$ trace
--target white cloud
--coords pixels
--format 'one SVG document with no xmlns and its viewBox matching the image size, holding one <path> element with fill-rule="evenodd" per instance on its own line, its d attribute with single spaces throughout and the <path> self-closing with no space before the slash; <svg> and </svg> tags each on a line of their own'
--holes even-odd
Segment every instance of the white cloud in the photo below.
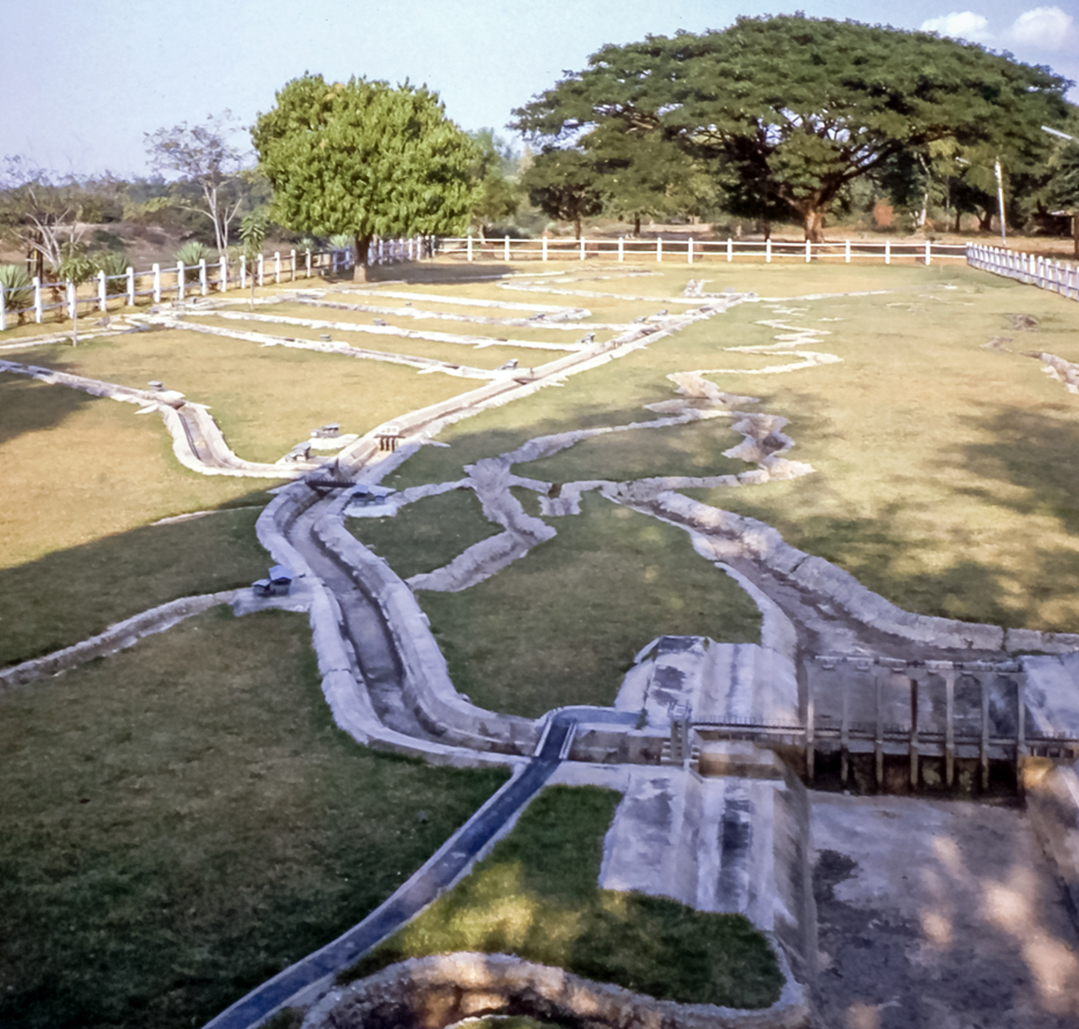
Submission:
<svg viewBox="0 0 1079 1029">
<path fill-rule="evenodd" d="M 991 37 L 988 28 L 988 20 L 983 16 L 970 11 L 950 13 L 942 17 L 930 19 L 923 22 L 919 28 L 923 31 L 936 32 L 943 36 L 978 43 L 987 42 Z"/>
<path fill-rule="evenodd" d="M 1024 12 L 1016 18 L 1008 33 L 1009 39 L 1015 44 L 1049 50 L 1059 50 L 1067 47 L 1074 37 L 1073 18 L 1058 6 L 1035 8 Z"/>
</svg>

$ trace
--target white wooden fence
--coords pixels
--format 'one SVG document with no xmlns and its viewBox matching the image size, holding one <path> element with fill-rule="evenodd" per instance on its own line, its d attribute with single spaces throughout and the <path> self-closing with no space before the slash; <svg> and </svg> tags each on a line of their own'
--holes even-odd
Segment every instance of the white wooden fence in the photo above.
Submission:
<svg viewBox="0 0 1079 1029">
<path fill-rule="evenodd" d="M 443 238 L 440 243 L 440 253 L 468 260 L 578 260 L 603 257 L 624 260 L 682 261 L 691 264 L 705 260 L 735 261 L 735 257 L 770 263 L 774 260 L 806 262 L 828 260 L 846 262 L 868 259 L 889 264 L 896 261 L 930 264 L 935 260 L 966 260 L 965 247 L 931 242 L 851 241 L 817 243 L 774 240 L 752 241 L 729 238 L 725 241 L 701 240 L 683 236 L 651 239 L 607 238 L 602 237 L 570 239 L 544 237 L 540 239 L 488 238 L 482 241 L 470 235 L 465 237 Z"/>
<path fill-rule="evenodd" d="M 1079 267 L 1059 261 L 1047 259 L 1041 256 L 977 244 L 967 243 L 966 258 L 970 266 L 1054 291 L 1069 299 L 1079 300 Z"/>
<path fill-rule="evenodd" d="M 78 304 L 100 312 L 107 312 L 111 303 L 115 306 L 135 306 L 139 298 L 151 297 L 154 304 L 166 298 L 183 300 L 188 296 L 206 296 L 210 293 L 247 288 L 253 277 L 259 287 L 269 281 L 279 283 L 329 272 L 333 274 L 352 268 L 355 260 L 351 248 L 318 251 L 290 249 L 287 253 L 259 254 L 255 267 L 248 269 L 245 257 L 231 263 L 225 254 L 216 262 L 201 261 L 193 266 L 154 264 L 149 271 L 135 271 L 130 265 L 122 275 L 107 276 L 102 270 L 82 291 L 70 282 L 50 282 L 34 277 L 31 286 L 14 289 L 0 285 L 0 332 L 7 329 L 9 316 L 17 311 L 32 311 L 35 323 L 42 323 L 46 311 L 63 309 L 67 318 L 74 318 Z M 416 236 L 406 239 L 378 240 L 370 245 L 367 263 L 376 265 L 433 256 L 437 242 L 431 237 Z"/>
</svg>

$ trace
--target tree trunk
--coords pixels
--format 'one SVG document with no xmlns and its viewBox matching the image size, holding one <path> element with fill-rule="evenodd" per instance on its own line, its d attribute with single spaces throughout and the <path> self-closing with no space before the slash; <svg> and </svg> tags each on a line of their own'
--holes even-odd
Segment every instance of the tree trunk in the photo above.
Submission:
<svg viewBox="0 0 1079 1029">
<path fill-rule="evenodd" d="M 955 216 L 955 225 L 954 232 L 958 235 L 961 231 L 961 222 L 962 212 L 957 208 Z"/>
<path fill-rule="evenodd" d="M 979 223 L 979 229 L 984 232 L 992 232 L 992 227 L 993 213 L 992 209 L 986 209 L 982 214 L 978 215 Z"/>
<path fill-rule="evenodd" d="M 805 239 L 813 243 L 824 243 L 825 210 L 815 203 L 807 201 L 799 210 L 803 217 Z"/>
<path fill-rule="evenodd" d="M 575 238 L 579 241 L 582 237 L 582 221 L 580 217 L 574 219 L 575 233 Z"/>
<path fill-rule="evenodd" d="M 641 230 L 641 216 L 639 212 L 634 215 L 634 235 L 636 238 L 640 238 Z"/>
<path fill-rule="evenodd" d="M 353 272 L 353 281 L 359 283 L 366 283 L 368 279 L 368 253 L 373 234 L 354 235 L 354 244 L 356 249 Z"/>
<path fill-rule="evenodd" d="M 1072 216 L 1074 257 L 1079 258 L 1079 209 Z"/>
</svg>

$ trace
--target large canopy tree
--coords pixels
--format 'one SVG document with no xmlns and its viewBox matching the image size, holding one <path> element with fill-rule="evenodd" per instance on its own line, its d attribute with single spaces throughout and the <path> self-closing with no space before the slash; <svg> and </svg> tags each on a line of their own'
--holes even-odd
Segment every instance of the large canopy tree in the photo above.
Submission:
<svg viewBox="0 0 1079 1029">
<path fill-rule="evenodd" d="M 596 171 L 587 156 L 577 150 L 544 147 L 522 176 L 521 184 L 532 203 L 552 219 L 573 222 L 577 239 L 582 236 L 582 218 L 600 213 L 603 207 L 604 197 L 597 184 Z"/>
<path fill-rule="evenodd" d="M 1064 93 L 1070 83 L 1050 71 L 931 34 L 795 16 L 740 18 L 726 31 L 647 38 L 641 43 L 605 47 L 591 57 L 587 70 L 572 74 L 516 112 L 515 127 L 531 138 L 564 145 L 586 144 L 587 135 L 614 121 L 629 133 L 658 133 L 711 162 L 739 214 L 763 216 L 781 209 L 800 218 L 808 239 L 822 240 L 824 217 L 850 183 L 903 152 L 923 150 L 936 141 L 952 140 L 959 146 L 989 146 L 1014 150 L 1042 147 L 1039 125 L 1058 123 L 1066 111 Z"/>
<path fill-rule="evenodd" d="M 327 84 L 321 75 L 309 75 L 290 81 L 276 96 L 276 107 L 259 117 L 252 133 L 261 167 L 275 190 L 270 217 L 291 229 L 323 235 L 349 234 L 356 247 L 355 280 L 366 280 L 368 246 L 375 235 L 463 232 L 475 201 L 472 167 L 477 154 L 473 142 L 448 118 L 436 94 L 407 84 L 394 88 L 384 82 L 353 78 L 346 83 Z"/>
</svg>

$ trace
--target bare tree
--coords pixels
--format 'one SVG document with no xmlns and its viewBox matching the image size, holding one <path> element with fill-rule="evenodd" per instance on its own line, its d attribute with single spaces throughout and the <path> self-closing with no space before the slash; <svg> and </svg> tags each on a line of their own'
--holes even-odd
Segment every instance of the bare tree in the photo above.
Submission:
<svg viewBox="0 0 1079 1029">
<path fill-rule="evenodd" d="M 223 251 L 228 246 L 230 225 L 244 200 L 242 185 L 244 167 L 250 153 L 234 145 L 233 140 L 239 126 L 234 124 L 230 111 L 217 116 L 208 116 L 204 124 L 189 126 L 187 122 L 145 134 L 145 144 L 152 168 L 163 174 L 178 174 L 182 180 L 197 184 L 202 190 L 203 206 L 196 206 L 179 195 L 174 203 L 205 215 L 212 221 L 218 250 Z"/>
<path fill-rule="evenodd" d="M 21 156 L 8 156 L 4 160 L 0 178 L 0 219 L 5 235 L 17 242 L 25 251 L 29 262 L 33 263 L 37 275 L 43 277 L 46 262 L 53 270 L 60 267 L 66 249 L 78 244 L 85 230 L 81 222 L 86 190 L 74 176 L 58 177 Z"/>
</svg>

